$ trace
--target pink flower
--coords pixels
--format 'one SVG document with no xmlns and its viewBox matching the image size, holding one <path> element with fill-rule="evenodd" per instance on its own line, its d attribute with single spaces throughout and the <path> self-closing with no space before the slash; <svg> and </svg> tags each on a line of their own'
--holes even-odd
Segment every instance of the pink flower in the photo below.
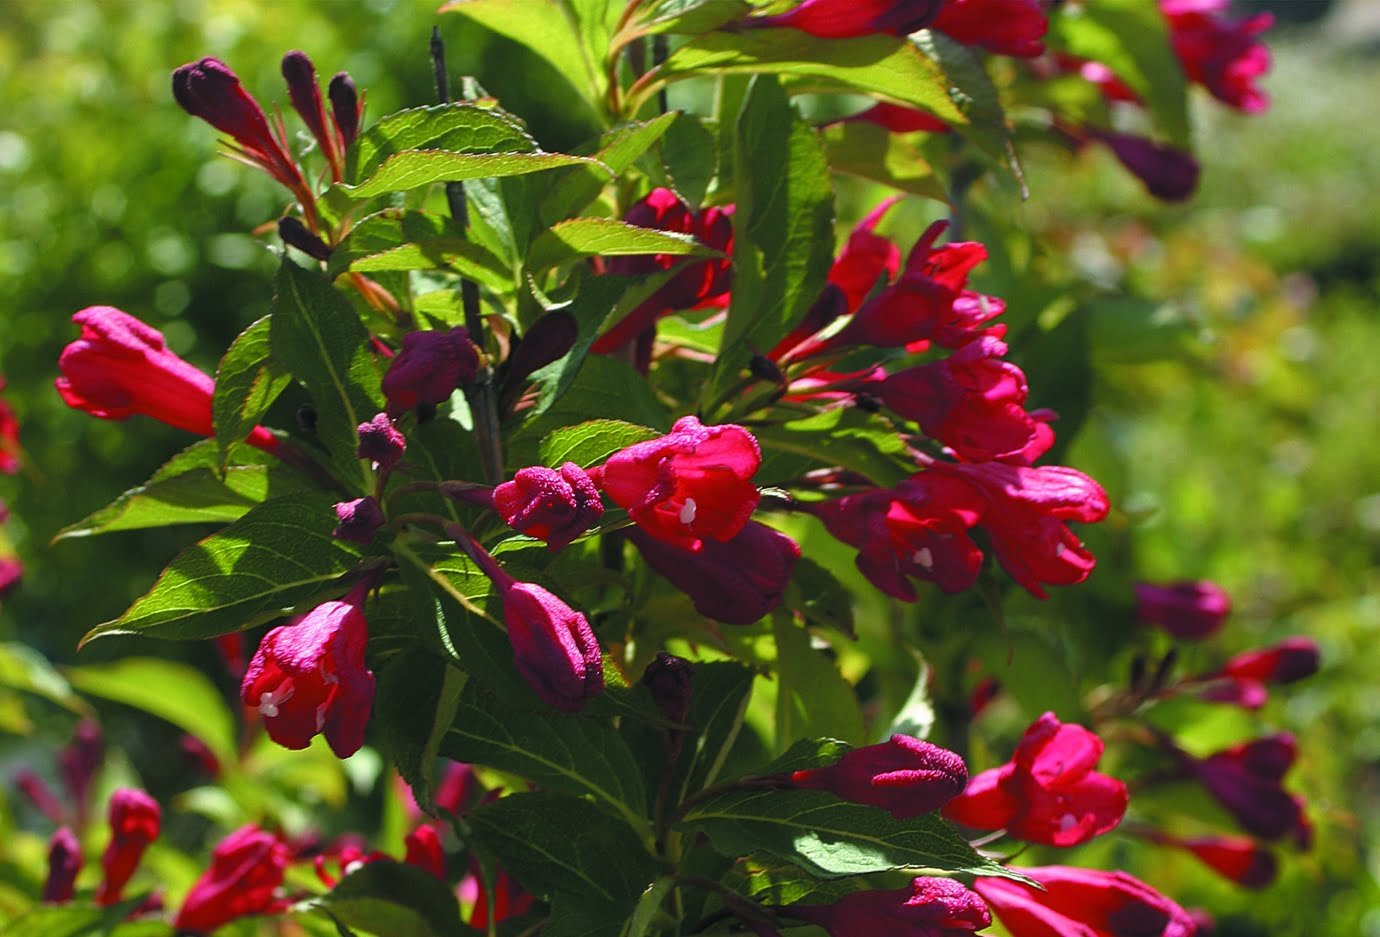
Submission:
<svg viewBox="0 0 1380 937">
<path fill-rule="evenodd" d="M 1024 467 L 987 462 L 974 464 L 933 463 L 930 470 L 963 478 L 984 494 L 989 502 L 981 523 L 989 533 L 997 559 L 1012 577 L 1037 598 L 1047 598 L 1041 584 L 1070 585 L 1084 581 L 1095 565 L 1095 559 L 1066 525 L 1066 521 L 1097 522 L 1106 517 L 1110 506 L 1105 492 L 1093 479 L 1074 469 L 1061 466 Z"/>
<path fill-rule="evenodd" d="M 18 587 L 23 575 L 23 565 L 19 560 L 12 557 L 0 557 L 0 599 L 6 598 Z"/>
<path fill-rule="evenodd" d="M 315 734 L 322 733 L 337 757 L 349 757 L 362 746 L 373 700 L 375 680 L 373 673 L 365 668 L 364 655 L 368 634 L 363 608 L 371 580 L 359 582 L 343 600 L 325 602 L 290 624 L 272 629 L 264 636 L 246 672 L 241 687 L 242 701 L 261 715 L 270 738 L 289 749 L 304 749 Z"/>
<path fill-rule="evenodd" d="M 608 273 L 623 276 L 650 275 L 684 265 L 651 296 L 597 339 L 590 348 L 594 353 L 605 354 L 622 347 L 653 326 L 657 319 L 671 312 L 720 303 L 726 299 L 731 284 L 733 236 L 732 221 L 734 206 L 707 207 L 697 212 L 692 210 L 669 189 L 656 188 L 630 209 L 623 220 L 633 225 L 688 235 L 724 255 L 720 258 L 687 261 L 684 257 L 666 254 L 609 257 L 602 264 Z"/>
<path fill-rule="evenodd" d="M 97 905 L 109 905 L 119 902 L 124 888 L 138 866 L 146 849 L 160 835 L 161 811 L 158 804 L 145 792 L 134 789 L 118 789 L 112 796 L 109 803 L 109 824 L 111 828 L 111 838 L 102 856 L 103 880 L 96 894 Z"/>
<path fill-rule="evenodd" d="M 1002 359 L 1008 348 L 1001 340 L 991 335 L 975 338 L 944 359 L 891 374 L 875 391 L 887 407 L 903 417 L 917 421 L 926 434 L 952 449 L 960 458 L 970 461 L 1000 460 L 1029 465 L 1052 446 L 1055 436 L 1045 421 L 1023 409 L 1029 391 L 1024 373 L 1015 365 Z"/>
<path fill-rule="evenodd" d="M 42 892 L 43 903 L 60 904 L 70 901 L 73 897 L 75 880 L 84 864 L 79 842 L 71 830 L 63 825 L 51 837 L 48 858 L 48 872 Z"/>
<path fill-rule="evenodd" d="M 934 20 L 945 0 L 805 0 L 781 15 L 749 18 L 742 25 L 758 27 L 785 27 L 797 29 L 817 37 L 833 39 L 850 38 L 881 33 L 897 36 L 904 36 L 923 28 Z"/>
<path fill-rule="evenodd" d="M 64 348 L 59 359 L 60 376 L 54 384 L 67 405 L 103 419 L 123 420 L 137 412 L 200 436 L 213 436 L 212 407 L 214 380 L 167 349 L 161 333 L 117 308 L 93 305 L 75 313 L 71 319 L 81 327 L 81 337 Z M 255 427 L 246 441 L 270 452 L 278 446 L 278 440 L 264 427 Z"/>
<path fill-rule="evenodd" d="M 831 905 L 792 905 L 779 909 L 783 914 L 813 923 L 823 928 L 833 937 L 880 937 L 884 935 L 911 935 L 915 937 L 961 937 L 991 925 L 991 918 L 986 906 L 978 895 L 955 880 L 935 877 L 916 877 L 908 888 L 893 890 L 871 890 L 852 892 Z"/>
<path fill-rule="evenodd" d="M 740 426 L 729 424 L 704 427 L 694 415 L 678 419 L 667 436 L 634 445 L 613 454 L 596 474 L 596 483 L 652 537 L 689 550 L 699 550 L 704 539 L 728 541 L 745 527 L 761 496 L 750 480 L 762 461 L 756 438 Z"/>
<path fill-rule="evenodd" d="M 1200 165 L 1191 153 L 1167 144 L 1158 143 L 1144 137 L 1088 127 L 1089 136 L 1107 146 L 1127 170 L 1137 177 L 1151 195 L 1164 201 L 1175 202 L 1186 200 L 1195 192 L 1200 174 Z"/>
<path fill-rule="evenodd" d="M 1246 832 L 1270 842 L 1291 835 L 1300 848 L 1305 848 L 1311 840 L 1311 829 L 1305 816 L 1301 799 L 1284 790 L 1282 780 L 1297 757 L 1296 741 L 1290 733 L 1280 733 L 1246 742 L 1215 753 L 1202 760 L 1191 760 L 1190 764 L 1207 790 L 1237 821 Z"/>
<path fill-rule="evenodd" d="M 747 625 L 757 621 L 779 605 L 800 554 L 800 547 L 790 537 L 760 523 L 749 521 L 738 534 L 726 541 L 704 540 L 698 552 L 666 543 L 636 529 L 628 532 L 629 537 L 652 568 L 692 599 L 695 609 L 704 616 L 726 624 Z"/>
<path fill-rule="evenodd" d="M 0 398 L 0 473 L 9 474 L 16 474 L 20 467 L 19 421 L 10 405 Z M 5 387 L 5 378 L 0 375 L 0 391 Z M 0 522 L 3 522 L 3 512 L 0 512 Z"/>
<path fill-rule="evenodd" d="M 1027 841 L 1063 847 L 1074 846 L 1113 829 L 1120 823 L 1128 802 L 1127 788 L 1121 781 L 1093 770 L 1105 749 L 1100 737 L 1079 725 L 1062 723 L 1048 711 L 1028 728 L 1009 763 L 973 777 L 964 792 L 945 806 L 945 817 L 976 829 L 1005 829 L 1013 836 Z"/>
<path fill-rule="evenodd" d="M 358 458 L 370 461 L 375 471 L 391 471 L 401 460 L 406 448 L 406 438 L 394 426 L 387 413 L 379 413 L 370 421 L 360 424 L 357 428 L 359 441 L 357 449 Z"/>
<path fill-rule="evenodd" d="M 291 849 L 275 836 L 251 824 L 240 828 L 226 837 L 213 849 L 211 866 L 192 887 L 174 921 L 174 928 L 208 933 L 229 922 L 248 915 L 276 913 L 286 908 L 288 902 L 275 896 L 283 882 L 285 869 L 291 858 Z"/>
<path fill-rule="evenodd" d="M 1181 581 L 1160 585 L 1144 582 L 1135 584 L 1137 617 L 1141 620 L 1160 627 L 1175 637 L 1184 640 L 1200 640 L 1217 634 L 1231 610 L 1230 597 L 1221 587 L 1209 581 Z"/>
<path fill-rule="evenodd" d="M 1268 96 L 1256 86 L 1256 81 L 1269 70 L 1271 62 L 1268 48 L 1255 38 L 1273 24 L 1271 13 L 1260 13 L 1241 20 L 1231 20 L 1222 15 L 1230 0 L 1160 0 L 1160 8 L 1168 21 L 1173 46 L 1188 78 L 1205 86 L 1212 95 L 1225 103 L 1246 113 L 1260 113 L 1268 107 Z"/>
<path fill-rule="evenodd" d="M 1249 837 L 1217 835 L 1193 838 L 1181 838 L 1157 831 L 1146 831 L 1141 834 L 1152 842 L 1180 849 L 1190 853 L 1218 874 L 1237 884 L 1250 889 L 1262 888 L 1272 883 L 1277 875 L 1277 861 L 1274 854 Z"/>
<path fill-rule="evenodd" d="M 59 773 L 71 803 L 75 805 L 79 828 L 84 827 L 88 815 L 89 793 L 92 782 L 103 761 L 105 749 L 103 734 L 99 724 L 90 718 L 80 720 L 74 730 L 72 740 L 58 752 L 57 759 Z"/>
<path fill-rule="evenodd" d="M 887 742 L 847 751 L 834 765 L 794 772 L 790 777 L 796 787 L 830 791 L 846 801 L 879 807 L 901 820 L 936 811 L 963 790 L 968 774 L 963 759 L 956 753 L 911 736 L 895 734 Z"/>
<path fill-rule="evenodd" d="M 579 465 L 567 461 L 557 470 L 537 466 L 520 469 L 512 480 L 499 485 L 493 490 L 493 502 L 496 510 L 510 527 L 546 542 L 551 551 L 563 549 L 597 522 L 603 513 L 603 503 L 591 479 Z"/>
<path fill-rule="evenodd" d="M 1041 40 L 1048 28 L 1048 22 L 1039 0 L 946 0 L 931 27 L 966 45 L 977 46 L 999 54 L 1030 58 L 1044 54 L 1044 45 Z"/>
<path fill-rule="evenodd" d="M 1319 652 L 1316 642 L 1306 637 L 1295 636 L 1268 647 L 1244 652 L 1233 657 L 1220 669 L 1219 675 L 1240 680 L 1248 680 L 1274 684 L 1285 684 L 1306 678 L 1317 672 L 1319 665 Z"/>
<path fill-rule="evenodd" d="M 405 863 L 422 869 L 430 873 L 442 882 L 447 880 L 445 855 L 441 845 L 439 834 L 433 825 L 424 825 L 414 830 L 405 837 L 406 854 Z"/>
<path fill-rule="evenodd" d="M 389 416 L 395 417 L 422 404 L 438 404 L 446 401 L 457 388 L 474 380 L 479 364 L 478 355 L 465 327 L 457 326 L 447 331 L 425 330 L 409 332 L 404 336 L 401 350 L 392 360 L 382 380 L 382 389 L 387 399 Z"/>
<path fill-rule="evenodd" d="M 1199 931 L 1196 923 L 1186 910 L 1128 873 L 1055 866 L 1017 869 L 1044 887 L 1044 892 L 1008 879 L 982 877 L 975 880 L 974 887 L 1012 937 L 1194 937 Z"/>
<path fill-rule="evenodd" d="M 923 471 L 892 489 L 876 489 L 801 508 L 820 518 L 832 535 L 860 551 L 855 561 L 860 571 L 882 592 L 904 601 L 915 601 L 918 595 L 910 578 L 933 582 L 950 595 L 972 587 L 981 565 L 982 553 L 967 533 L 986 509 L 986 500 L 975 487 L 958 478 Z"/>
<path fill-rule="evenodd" d="M 240 158 L 264 169 L 271 176 L 296 194 L 311 198 L 306 182 L 290 153 L 282 126 L 272 128 L 258 101 L 244 89 L 237 75 L 221 61 L 209 56 L 177 68 L 172 75 L 172 91 L 177 103 L 192 116 L 200 118 L 234 139 L 235 143 L 231 148 Z"/>
</svg>

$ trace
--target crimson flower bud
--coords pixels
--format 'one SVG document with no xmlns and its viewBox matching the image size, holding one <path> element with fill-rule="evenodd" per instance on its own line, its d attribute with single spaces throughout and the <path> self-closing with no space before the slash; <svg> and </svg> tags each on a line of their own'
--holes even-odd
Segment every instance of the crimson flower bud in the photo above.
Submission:
<svg viewBox="0 0 1380 937">
<path fill-rule="evenodd" d="M 23 565 L 19 560 L 9 557 L 0 557 L 0 598 L 4 598 L 10 595 L 18 586 L 23 576 Z"/>
<path fill-rule="evenodd" d="M 444 883 L 446 879 L 446 859 L 436 827 L 429 825 L 423 825 L 405 836 L 406 853 L 404 862 L 427 871 Z"/>
<path fill-rule="evenodd" d="M 382 389 L 388 401 L 388 414 L 395 417 L 422 404 L 438 404 L 446 401 L 457 388 L 474 380 L 479 364 L 478 355 L 464 327 L 456 327 L 447 331 L 431 330 L 413 331 L 404 336 L 401 350 L 393 359 L 382 381 Z"/>
<path fill-rule="evenodd" d="M 42 899 L 45 903 L 56 904 L 66 903 L 73 898 L 75 880 L 83 865 L 83 860 L 79 842 L 71 830 L 65 826 L 59 828 L 51 838 L 48 859 L 48 874 L 43 888 Z"/>
<path fill-rule="evenodd" d="M 379 413 L 371 420 L 358 426 L 359 443 L 357 450 L 357 458 L 369 460 L 376 471 L 390 471 L 401 460 L 406 448 L 406 439 L 394 426 L 387 413 Z"/>
<path fill-rule="evenodd" d="M 361 544 L 368 544 L 380 528 L 386 524 L 386 518 L 377 500 L 371 496 L 333 505 L 338 519 L 338 524 L 333 533 L 334 538 Z"/>
<path fill-rule="evenodd" d="M 332 117 L 344 143 L 348 147 L 358 135 L 363 112 L 363 101 L 348 73 L 342 71 L 333 76 L 328 87 L 328 95 L 332 108 Z"/>
<path fill-rule="evenodd" d="M 88 794 L 93 780 L 102 763 L 104 756 L 104 739 L 99 724 L 90 719 L 83 719 L 76 725 L 71 742 L 57 753 L 58 769 L 70 801 L 76 805 L 79 825 L 84 826 L 87 815 Z"/>
<path fill-rule="evenodd" d="M 368 634 L 363 608 L 371 582 L 366 580 L 357 584 L 343 600 L 325 602 L 290 624 L 272 629 L 264 636 L 244 676 L 240 691 L 244 705 L 258 711 L 272 740 L 289 749 L 305 749 L 316 734 L 322 732 L 335 755 L 346 759 L 362 746 L 373 700 L 375 677 L 365 666 L 364 655 Z"/>
<path fill-rule="evenodd" d="M 1311 839 L 1311 829 L 1304 814 L 1301 800 L 1283 789 L 1282 780 L 1298 754 L 1293 735 L 1281 733 L 1241 744 L 1215 753 L 1193 764 L 1198 777 L 1208 791 L 1237 821 L 1247 833 L 1270 842 L 1290 834 L 1302 849 Z"/>
<path fill-rule="evenodd" d="M 1275 854 L 1248 837 L 1232 836 L 1210 836 L 1183 839 L 1155 832 L 1147 837 L 1154 842 L 1179 848 L 1192 854 L 1211 869 L 1231 881 L 1250 889 L 1262 888 L 1272 883 L 1277 876 L 1278 866 Z"/>
<path fill-rule="evenodd" d="M 305 191 L 305 181 L 283 142 L 273 131 L 261 106 L 243 87 L 237 75 L 221 61 L 206 56 L 196 62 L 183 65 L 172 73 L 172 91 L 177 103 L 192 116 L 200 118 L 234 139 L 244 156 L 260 166 L 278 181 L 294 191 Z"/>
<path fill-rule="evenodd" d="M 749 479 L 761 464 L 761 451 L 754 437 L 741 426 L 729 424 L 705 427 L 692 415 L 679 419 L 667 435 L 628 447 L 609 457 L 597 481 L 617 505 L 626 509 L 634 521 L 651 536 L 670 544 L 697 552 L 706 538 L 723 542 L 732 538 L 745 527 L 761 496 Z"/>
<path fill-rule="evenodd" d="M 746 625 L 757 621 L 779 605 L 800 554 L 799 545 L 788 536 L 757 522 L 749 521 L 738 534 L 723 542 L 704 540 L 698 553 L 663 542 L 635 528 L 627 534 L 651 567 L 692 599 L 695 609 L 702 615 L 725 624 Z"/>
<path fill-rule="evenodd" d="M 286 82 L 293 107 L 307 126 L 330 164 L 336 180 L 340 179 L 340 148 L 337 141 L 328 130 L 325 113 L 314 66 L 310 59 L 304 52 L 294 50 L 285 54 L 281 63 L 281 71 Z"/>
<path fill-rule="evenodd" d="M 54 382 L 66 405 L 103 419 L 123 420 L 137 412 L 203 437 L 214 434 L 212 415 L 213 379 L 166 348 L 162 333 L 115 307 L 92 306 L 75 313 L 71 319 L 81 327 L 81 337 L 65 347 L 59 358 L 60 377 Z M 278 440 L 264 427 L 255 427 L 246 441 L 269 452 L 277 448 Z"/>
<path fill-rule="evenodd" d="M 536 371 L 566 355 L 574 345 L 578 335 L 578 327 L 574 317 L 564 310 L 557 310 L 541 317 L 527 330 L 516 344 L 508 358 L 504 382 L 504 401 L 509 404 L 517 399 L 528 378 Z"/>
<path fill-rule="evenodd" d="M 293 856 L 290 847 L 275 836 L 251 824 L 232 832 L 213 849 L 211 867 L 194 883 L 174 921 L 174 928 L 208 933 L 229 922 L 248 915 L 274 913 L 287 907 L 288 902 L 275 896 L 283 882 L 285 869 Z"/>
<path fill-rule="evenodd" d="M 13 474 L 19 472 L 21 450 L 18 437 L 20 428 L 19 420 L 10 406 L 5 400 L 0 400 L 0 473 Z M 0 502 L 0 524 L 6 519 L 7 513 Z M 4 390 L 5 382 L 4 377 L 0 375 L 0 390 Z"/>
<path fill-rule="evenodd" d="M 1151 195 L 1163 201 L 1177 202 L 1187 200 L 1196 191 L 1201 167 L 1190 153 L 1167 144 L 1161 144 L 1140 136 L 1090 128 L 1090 136 L 1108 147 L 1122 165 L 1140 181 Z"/>
<path fill-rule="evenodd" d="M 219 779 L 221 772 L 221 765 L 215 755 L 205 743 L 195 736 L 190 734 L 183 734 L 179 741 L 179 747 L 190 765 L 211 779 Z"/>
<path fill-rule="evenodd" d="M 278 223 L 278 234 L 285 244 L 296 248 L 314 259 L 325 262 L 330 260 L 332 249 L 319 237 L 310 231 L 302 221 L 293 216 L 283 216 Z"/>
<path fill-rule="evenodd" d="M 147 847 L 158 837 L 160 831 L 161 811 L 158 804 L 145 792 L 133 789 L 118 789 L 112 796 L 109 803 L 109 824 L 111 828 L 111 838 L 102 856 L 103 880 L 95 896 L 98 905 L 110 905 L 120 901 L 123 890 L 137 868 Z"/>
<path fill-rule="evenodd" d="M 966 764 L 956 753 L 911 736 L 895 734 L 887 742 L 848 751 L 835 765 L 793 772 L 791 779 L 796 787 L 827 790 L 848 801 L 880 807 L 900 820 L 934 812 L 962 791 L 968 777 Z"/>
<path fill-rule="evenodd" d="M 673 722 L 684 723 L 688 715 L 692 691 L 694 665 L 689 661 L 662 651 L 644 670 L 641 681 L 649 690 L 656 705 Z"/>
<path fill-rule="evenodd" d="M 878 102 L 865 110 L 845 118 L 846 122 L 862 121 L 880 126 L 894 133 L 912 133 L 916 132 L 945 133 L 950 131 L 948 124 L 926 111 L 885 102 Z"/>
<path fill-rule="evenodd" d="M 584 615 L 571 608 L 555 595 L 533 583 L 512 581 L 503 591 L 504 615 L 518 670 L 541 698 L 555 709 L 568 712 L 580 711 L 587 701 L 603 692 L 604 680 L 600 647 Z"/>
<path fill-rule="evenodd" d="M 1231 610 L 1230 598 L 1221 587 L 1209 581 L 1183 581 L 1160 585 L 1142 582 L 1136 584 L 1137 618 L 1160 627 L 1176 638 L 1184 640 L 1201 640 L 1218 632 Z"/>
<path fill-rule="evenodd" d="M 1028 728 L 1009 763 L 974 776 L 961 794 L 948 803 L 943 812 L 946 818 L 979 829 L 1006 829 L 1011 835 L 1026 841 L 1064 847 L 1078 845 L 1119 825 L 1129 800 L 1125 783 L 1093 770 L 1105 748 L 1100 738 L 1082 726 L 1061 723 L 1053 713 L 1046 712 Z"/>
<path fill-rule="evenodd" d="M 981 897 L 958 882 L 948 878 L 916 877 L 908 888 L 893 890 L 871 890 L 854 892 L 830 905 L 792 905 L 779 909 L 784 914 L 819 925 L 833 937 L 876 937 L 893 934 L 907 934 L 919 937 L 962 937 L 990 925 L 991 917 Z"/>
<path fill-rule="evenodd" d="M 65 807 L 45 781 L 35 772 L 29 769 L 21 769 L 15 772 L 13 779 L 15 788 L 27 798 L 33 806 L 52 822 L 61 824 L 68 814 Z"/>
<path fill-rule="evenodd" d="M 1058 866 L 1017 869 L 1044 887 L 1044 891 L 1007 879 L 977 877 L 973 886 L 1012 937 L 1150 937 L 1193 937 L 1198 932 L 1196 922 L 1182 907 L 1127 873 Z"/>
<path fill-rule="evenodd" d="M 820 38 L 841 39 L 877 34 L 904 36 L 923 28 L 935 19 L 943 5 L 942 0 L 834 0 L 805 0 L 785 13 L 773 16 L 748 18 L 742 25 L 758 27 L 783 27 L 794 28 Z"/>
<path fill-rule="evenodd" d="M 1275 684 L 1285 684 L 1306 678 L 1317 672 L 1319 665 L 1319 653 L 1317 643 L 1308 638 L 1299 636 L 1290 638 L 1269 647 L 1245 652 L 1231 658 L 1219 671 L 1220 675 L 1241 680 L 1251 680 Z"/>
<path fill-rule="evenodd" d="M 932 24 L 933 29 L 944 33 L 962 44 L 980 47 L 995 53 L 1019 57 L 1037 57 L 1044 53 L 1044 45 L 1041 39 L 1048 29 L 1048 21 L 1040 0 L 946 0 Z"/>
<path fill-rule="evenodd" d="M 598 491 L 584 470 L 572 462 L 566 462 L 557 470 L 537 466 L 520 469 L 513 480 L 499 485 L 492 492 L 494 507 L 505 522 L 517 530 L 547 542 L 551 551 L 561 550 L 596 523 L 603 513 L 603 504 Z"/>
</svg>

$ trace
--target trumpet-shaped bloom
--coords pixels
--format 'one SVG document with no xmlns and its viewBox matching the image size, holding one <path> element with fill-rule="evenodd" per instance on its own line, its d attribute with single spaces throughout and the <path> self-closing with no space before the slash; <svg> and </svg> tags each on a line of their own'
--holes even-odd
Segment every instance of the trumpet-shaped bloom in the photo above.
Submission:
<svg viewBox="0 0 1380 937">
<path fill-rule="evenodd" d="M 251 824 L 235 830 L 213 849 L 211 866 L 193 885 L 174 921 L 174 927 L 192 931 L 208 932 L 246 915 L 275 913 L 286 908 L 288 902 L 276 894 L 283 882 L 285 870 L 291 858 L 291 848 L 277 837 Z"/>
<path fill-rule="evenodd" d="M 158 804 L 145 792 L 133 789 L 119 789 L 112 796 L 108 807 L 111 838 L 102 856 L 103 879 L 95 897 L 100 906 L 119 902 L 124 888 L 138 866 L 146 849 L 160 835 L 161 811 Z"/>
<path fill-rule="evenodd" d="M 1058 866 L 1018 869 L 1045 888 L 1041 891 L 1008 879 L 978 877 L 973 886 L 1012 937 L 1195 937 L 1199 928 L 1190 914 L 1164 895 L 1127 873 Z"/>
<path fill-rule="evenodd" d="M 1203 85 L 1212 95 L 1230 106 L 1247 113 L 1259 113 L 1268 107 L 1268 96 L 1255 84 L 1270 68 L 1271 61 L 1268 48 L 1256 38 L 1273 24 L 1271 13 L 1259 13 L 1244 19 L 1232 20 L 1224 15 L 1230 0 L 1160 0 L 1160 7 L 1168 22 L 1172 44 L 1188 78 Z"/>
</svg>

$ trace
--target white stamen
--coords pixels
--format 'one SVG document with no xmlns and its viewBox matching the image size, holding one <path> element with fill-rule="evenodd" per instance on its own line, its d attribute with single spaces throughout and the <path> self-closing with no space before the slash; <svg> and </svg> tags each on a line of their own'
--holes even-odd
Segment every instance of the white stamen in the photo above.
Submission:
<svg viewBox="0 0 1380 937">
<path fill-rule="evenodd" d="M 1061 832 L 1067 832 L 1078 826 L 1078 820 L 1073 814 L 1064 814 L 1060 820 L 1060 828 Z"/>
<path fill-rule="evenodd" d="M 1056 545 L 1055 553 L 1056 557 L 1061 557 L 1066 548 L 1064 543 L 1060 543 Z"/>
<path fill-rule="evenodd" d="M 933 554 L 930 548 L 924 547 L 914 552 L 912 559 L 916 563 L 927 570 L 933 569 L 934 563 Z"/>
<path fill-rule="evenodd" d="M 274 718 L 279 715 L 281 705 L 291 698 L 295 689 L 290 679 L 275 689 L 262 694 L 257 709 L 264 718 Z"/>
<path fill-rule="evenodd" d="M 679 519 L 682 524 L 689 525 L 693 523 L 697 514 L 697 504 L 693 498 L 687 498 L 679 513 Z"/>
</svg>

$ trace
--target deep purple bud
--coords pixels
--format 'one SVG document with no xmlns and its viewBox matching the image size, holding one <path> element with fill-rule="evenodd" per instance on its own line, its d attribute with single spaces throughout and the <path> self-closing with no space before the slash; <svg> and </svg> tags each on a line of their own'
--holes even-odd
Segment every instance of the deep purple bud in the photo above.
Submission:
<svg viewBox="0 0 1380 937">
<path fill-rule="evenodd" d="M 640 681 L 648 687 L 654 701 L 667 718 L 677 723 L 685 723 L 688 714 L 692 692 L 693 664 L 687 660 L 662 651 L 646 668 Z"/>
<path fill-rule="evenodd" d="M 103 737 L 99 725 L 92 720 L 82 719 L 74 730 L 72 741 L 57 754 L 59 772 L 70 799 L 77 807 L 79 824 L 83 824 L 87 809 L 88 792 L 93 778 L 102 763 L 104 751 Z"/>
<path fill-rule="evenodd" d="M 750 360 L 749 365 L 750 373 L 756 378 L 778 384 L 783 384 L 785 380 L 784 375 L 779 366 L 769 358 L 759 354 L 754 354 Z"/>
<path fill-rule="evenodd" d="M 1183 581 L 1160 585 L 1142 582 L 1135 585 L 1137 615 L 1141 620 L 1161 627 L 1174 637 L 1185 640 L 1199 640 L 1212 636 L 1220 629 L 1231 609 L 1230 599 L 1226 592 L 1210 581 Z"/>
<path fill-rule="evenodd" d="M 64 826 L 59 828 L 54 834 L 50 842 L 48 861 L 49 868 L 42 895 L 42 899 L 45 903 L 56 904 L 66 903 L 72 899 L 75 880 L 82 867 L 83 861 L 79 844 L 76 837 L 70 829 Z"/>
<path fill-rule="evenodd" d="M 362 104 L 355 85 L 349 74 L 343 71 L 333 76 L 328 87 L 328 95 L 332 108 L 332 115 L 344 143 L 347 147 L 357 138 L 362 112 Z"/>
<path fill-rule="evenodd" d="M 324 262 L 330 259 L 332 249 L 319 237 L 308 229 L 304 223 L 294 216 L 285 216 L 279 219 L 278 234 L 285 244 L 294 247 L 313 258 Z"/>
<path fill-rule="evenodd" d="M 1307 843 L 1311 833 L 1299 799 L 1283 789 L 1282 778 L 1295 761 L 1297 750 L 1293 735 L 1282 733 L 1248 742 L 1213 754 L 1194 764 L 1202 784 L 1249 834 L 1267 840 L 1275 840 L 1290 834 L 1301 844 Z"/>
<path fill-rule="evenodd" d="M 35 772 L 29 769 L 20 769 L 14 774 L 13 781 L 16 789 L 26 796 L 29 800 L 46 818 L 55 823 L 61 824 L 65 819 L 67 812 L 64 806 L 44 780 Z"/>
<path fill-rule="evenodd" d="M 1220 675 L 1239 679 L 1259 681 L 1265 683 L 1284 684 L 1303 679 L 1317 672 L 1319 665 L 1319 651 L 1316 642 L 1308 638 L 1299 636 L 1290 638 L 1270 647 L 1245 652 L 1232 658 L 1221 668 Z"/>
<path fill-rule="evenodd" d="M 517 472 L 513 480 L 499 485 L 492 491 L 493 505 L 505 522 L 515 529 L 546 542 L 552 551 L 562 549 L 596 523 L 603 513 L 603 504 L 598 491 L 584 470 L 572 462 L 565 462 L 558 471 L 539 466 L 523 468 Z"/>
<path fill-rule="evenodd" d="M 402 348 L 392 361 L 382 381 L 382 388 L 388 401 L 388 413 L 397 416 L 422 404 L 438 404 L 446 401 L 459 386 L 473 381 L 479 365 L 478 355 L 464 327 L 456 327 L 448 331 L 428 330 L 411 332 L 404 336 Z"/>
<path fill-rule="evenodd" d="M 875 937 L 887 934 L 923 935 L 927 937 L 964 937 L 991 924 L 991 916 L 981 897 L 954 879 L 934 877 L 916 877 L 908 888 L 896 890 L 872 890 L 853 892 L 831 905 L 793 905 L 780 909 L 783 914 L 818 924 L 833 937 Z"/>
<path fill-rule="evenodd" d="M 406 440 L 403 434 L 394 427 L 387 413 L 379 413 L 369 421 L 358 426 L 359 442 L 357 456 L 361 459 L 369 460 L 377 471 L 389 471 L 401 460 L 406 448 Z"/>
<path fill-rule="evenodd" d="M 1107 146 L 1128 171 L 1140 180 L 1150 194 L 1164 201 L 1176 202 L 1186 200 L 1196 189 L 1201 167 L 1191 154 L 1172 146 L 1156 143 L 1143 137 L 1106 131 L 1092 131 L 1092 136 Z"/>
<path fill-rule="evenodd" d="M 562 357 L 573 347 L 578 335 L 578 327 L 573 316 L 562 309 L 545 315 L 532 325 L 517 343 L 509 357 L 504 382 L 503 398 L 506 406 L 517 399 L 531 374 Z"/>
<path fill-rule="evenodd" d="M 963 759 L 955 753 L 914 737 L 896 734 L 887 742 L 848 751 L 835 765 L 793 772 L 791 779 L 797 787 L 828 790 L 845 800 L 880 807 L 900 820 L 934 812 L 962 792 L 967 782 L 968 772 Z"/>
<path fill-rule="evenodd" d="M 304 52 L 293 50 L 284 55 L 281 64 L 281 71 L 286 83 L 292 105 L 317 141 L 323 153 L 334 162 L 335 158 L 335 142 L 331 137 L 327 128 L 325 115 L 314 65 Z"/>
<path fill-rule="evenodd" d="M 380 528 L 386 524 L 386 518 L 378 502 L 372 496 L 335 504 L 335 510 L 339 522 L 332 535 L 338 539 L 361 544 L 368 544 Z"/>
<path fill-rule="evenodd" d="M 755 623 L 778 605 L 800 555 L 799 546 L 791 538 L 760 523 L 750 521 L 735 536 L 724 542 L 706 538 L 698 552 L 691 552 L 650 536 L 637 527 L 626 532 L 652 568 L 691 598 L 696 610 L 707 617 L 726 624 L 743 625 Z"/>
<path fill-rule="evenodd" d="M 540 697 L 555 709 L 570 712 L 579 711 L 589 699 L 604 692 L 604 680 L 600 647 L 584 615 L 571 608 L 555 595 L 533 583 L 510 580 L 503 592 L 504 614 L 517 668 Z"/>
</svg>

